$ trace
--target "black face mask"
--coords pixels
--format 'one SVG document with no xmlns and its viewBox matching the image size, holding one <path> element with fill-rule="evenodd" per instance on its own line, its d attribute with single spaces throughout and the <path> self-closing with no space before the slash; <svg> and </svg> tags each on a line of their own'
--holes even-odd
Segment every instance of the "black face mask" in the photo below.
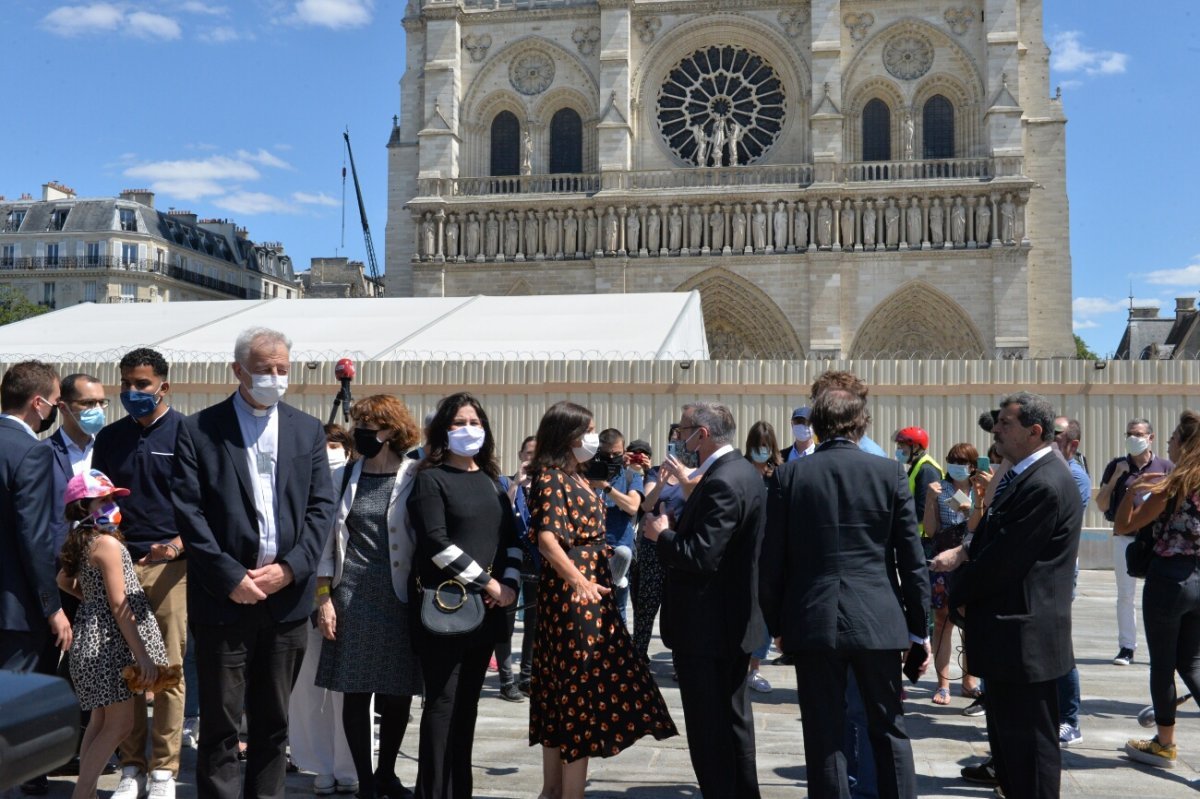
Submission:
<svg viewBox="0 0 1200 799">
<path fill-rule="evenodd" d="M 47 432 L 55 423 L 57 419 L 58 409 L 57 405 L 51 405 L 51 410 L 46 418 L 42 419 L 36 432 L 40 434 Z"/>
<path fill-rule="evenodd" d="M 380 431 L 358 428 L 354 428 L 353 435 L 355 448 L 364 458 L 369 459 L 374 457 L 380 453 L 385 445 L 385 442 L 379 440 L 377 436 Z"/>
</svg>

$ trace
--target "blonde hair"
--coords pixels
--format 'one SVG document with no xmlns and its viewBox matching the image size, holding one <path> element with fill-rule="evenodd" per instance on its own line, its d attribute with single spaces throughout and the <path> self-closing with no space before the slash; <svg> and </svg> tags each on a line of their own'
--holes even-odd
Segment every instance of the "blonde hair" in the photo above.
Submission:
<svg viewBox="0 0 1200 799">
<path fill-rule="evenodd" d="M 1166 479 L 1150 487 L 1151 493 L 1162 494 L 1175 500 L 1172 505 L 1177 505 L 1178 499 L 1189 496 L 1200 489 L 1200 414 L 1189 410 L 1182 413 L 1174 435 L 1178 435 L 1179 459 Z"/>
</svg>

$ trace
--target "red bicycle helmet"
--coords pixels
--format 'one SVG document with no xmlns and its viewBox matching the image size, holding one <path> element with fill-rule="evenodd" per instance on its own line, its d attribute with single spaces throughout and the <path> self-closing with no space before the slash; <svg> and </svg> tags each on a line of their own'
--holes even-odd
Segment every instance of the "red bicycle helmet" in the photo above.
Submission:
<svg viewBox="0 0 1200 799">
<path fill-rule="evenodd" d="M 929 446 L 929 438 L 927 432 L 919 427 L 914 426 L 904 428 L 898 431 L 894 439 L 896 443 L 906 444 L 916 446 L 923 450 L 927 450 Z"/>
</svg>

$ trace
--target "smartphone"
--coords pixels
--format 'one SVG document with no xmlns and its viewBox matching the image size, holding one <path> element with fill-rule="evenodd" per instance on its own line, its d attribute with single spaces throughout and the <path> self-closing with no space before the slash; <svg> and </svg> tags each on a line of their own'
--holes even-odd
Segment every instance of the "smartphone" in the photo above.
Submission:
<svg viewBox="0 0 1200 799">
<path fill-rule="evenodd" d="M 989 458 L 985 455 L 977 457 L 977 471 L 983 472 L 987 472 L 991 471 L 991 463 Z"/>
<path fill-rule="evenodd" d="M 928 656 L 924 648 L 924 644 L 912 643 L 910 649 L 910 654 L 905 663 L 903 669 L 904 674 L 914 685 L 918 682 L 921 667 L 924 663 Z"/>
</svg>

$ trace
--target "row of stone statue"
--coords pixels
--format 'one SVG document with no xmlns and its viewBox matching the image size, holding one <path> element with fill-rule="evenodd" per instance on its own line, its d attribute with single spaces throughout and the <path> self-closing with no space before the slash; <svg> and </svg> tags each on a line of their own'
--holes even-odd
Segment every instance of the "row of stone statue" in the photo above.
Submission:
<svg viewBox="0 0 1200 799">
<path fill-rule="evenodd" d="M 681 205 L 624 207 L 548 210 L 468 212 L 464 213 L 424 212 L 417 229 L 420 260 L 479 261 L 516 261 L 632 255 L 687 255 L 715 253 L 772 253 L 825 250 L 842 251 L 973 248 L 1025 244 L 1024 199 L 1003 195 L 924 199 L 834 200 Z"/>
</svg>

